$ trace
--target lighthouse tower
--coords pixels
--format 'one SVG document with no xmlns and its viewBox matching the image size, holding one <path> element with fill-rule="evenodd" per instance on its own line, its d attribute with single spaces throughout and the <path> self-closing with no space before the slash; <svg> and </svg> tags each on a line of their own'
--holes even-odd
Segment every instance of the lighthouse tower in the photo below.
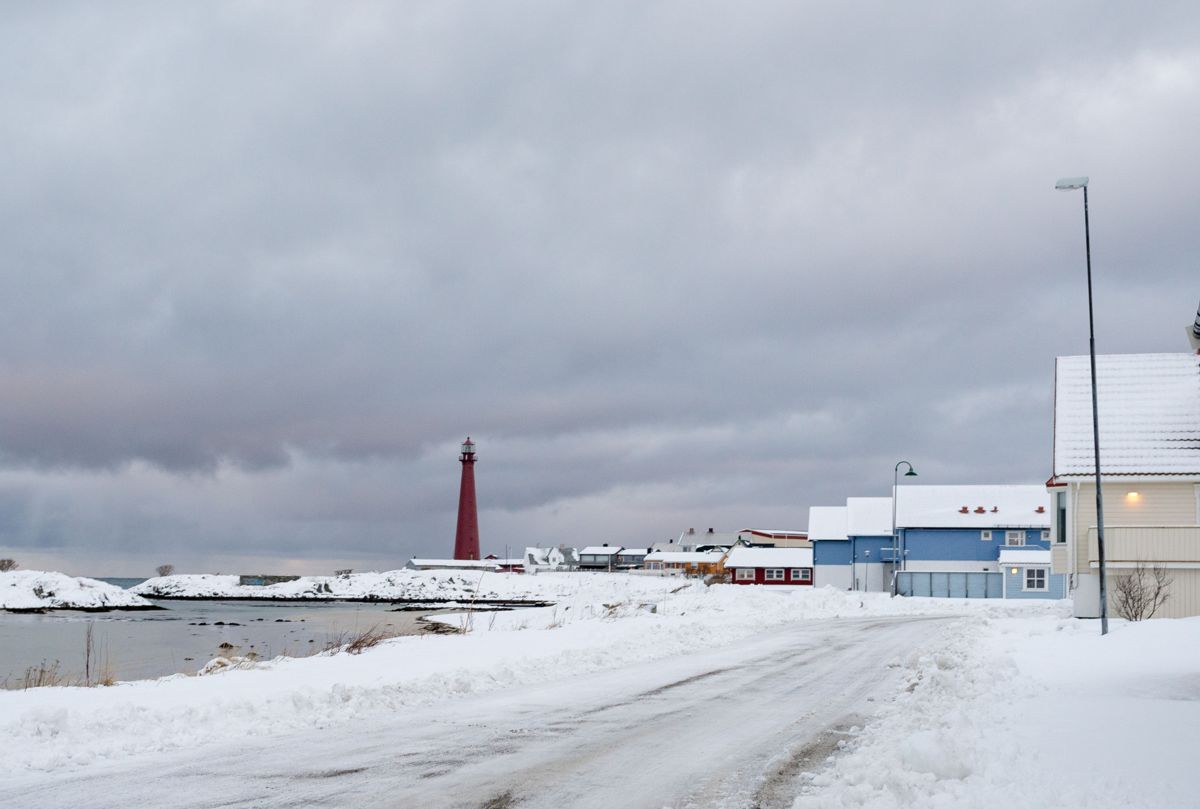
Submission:
<svg viewBox="0 0 1200 809">
<path fill-rule="evenodd" d="M 475 457 L 475 445 L 468 436 L 461 448 L 460 462 L 462 463 L 462 471 L 454 554 L 454 560 L 480 560 L 480 550 L 474 474 Z"/>
</svg>

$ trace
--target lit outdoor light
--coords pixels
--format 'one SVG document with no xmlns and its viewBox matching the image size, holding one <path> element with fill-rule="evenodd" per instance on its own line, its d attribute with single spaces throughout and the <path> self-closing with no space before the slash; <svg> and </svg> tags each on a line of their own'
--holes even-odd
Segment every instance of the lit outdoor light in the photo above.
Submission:
<svg viewBox="0 0 1200 809">
<path fill-rule="evenodd" d="M 1135 491 L 1131 491 L 1126 494 L 1126 500 L 1131 503 L 1138 502 L 1141 496 L 1139 492 Z"/>
<path fill-rule="evenodd" d="M 1014 567 L 1010 569 L 1010 574 L 1013 575 L 1017 575 L 1018 571 L 1018 568 Z"/>
</svg>

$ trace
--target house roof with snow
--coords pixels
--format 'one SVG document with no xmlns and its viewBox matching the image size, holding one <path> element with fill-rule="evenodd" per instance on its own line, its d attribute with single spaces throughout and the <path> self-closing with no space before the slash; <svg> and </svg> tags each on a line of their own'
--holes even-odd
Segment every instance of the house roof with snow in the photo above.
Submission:
<svg viewBox="0 0 1200 809">
<path fill-rule="evenodd" d="M 804 540 L 808 538 L 808 531 L 780 529 L 751 529 L 747 528 L 738 532 L 738 537 L 745 539 L 745 535 L 751 535 L 758 538 L 771 539 Z"/>
<path fill-rule="evenodd" d="M 849 497 L 847 501 L 847 536 L 890 536 L 892 532 L 891 514 L 892 502 L 891 497 Z"/>
<path fill-rule="evenodd" d="M 1102 473 L 1109 475 L 1177 475 L 1200 476 L 1200 357 L 1189 354 L 1133 354 L 1097 356 L 1097 383 Z M 1055 479 L 1094 476 L 1093 435 L 1090 365 L 1088 356 L 1057 357 L 1055 375 L 1054 436 L 1053 470 Z"/>
<path fill-rule="evenodd" d="M 725 557 L 725 553 L 721 551 L 699 552 L 655 551 L 645 557 L 645 562 L 679 563 L 718 563 Z"/>
<path fill-rule="evenodd" d="M 690 529 L 680 534 L 676 544 L 685 544 L 698 547 L 705 546 L 719 546 L 728 548 L 736 544 L 739 538 L 739 534 L 735 532 L 719 532 L 709 529 L 703 532 Z"/>
<path fill-rule="evenodd" d="M 1048 549 L 1029 549 L 1013 550 L 1001 549 L 999 555 L 999 565 L 1003 567 L 1009 565 L 1050 565 L 1052 552 Z"/>
<path fill-rule="evenodd" d="M 589 546 L 584 548 L 580 551 L 580 555 L 615 555 L 622 549 L 618 546 Z"/>
<path fill-rule="evenodd" d="M 811 567 L 813 563 L 813 551 L 809 548 L 758 548 L 741 546 L 734 548 L 726 559 L 725 564 L 726 568 L 770 568 Z"/>
<path fill-rule="evenodd" d="M 618 555 L 625 556 L 646 555 L 650 552 L 648 548 L 634 548 L 622 547 L 620 550 Z"/>
<path fill-rule="evenodd" d="M 844 540 L 848 539 L 847 530 L 847 506 L 815 506 L 809 508 L 809 520 L 808 539 L 813 540 Z"/>
<path fill-rule="evenodd" d="M 497 570 L 498 566 L 495 561 L 485 560 L 428 559 L 411 558 L 405 566 L 409 569 L 426 570 L 449 569 Z"/>
<path fill-rule="evenodd" d="M 992 528 L 1015 527 L 1049 528 L 1051 498 L 1043 483 L 1030 485 L 907 485 L 897 487 L 896 522 L 898 528 Z"/>
</svg>

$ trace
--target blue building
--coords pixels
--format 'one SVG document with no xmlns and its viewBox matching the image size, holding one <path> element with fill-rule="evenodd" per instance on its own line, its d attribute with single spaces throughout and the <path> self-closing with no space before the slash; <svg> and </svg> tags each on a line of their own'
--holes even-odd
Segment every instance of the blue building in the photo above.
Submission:
<svg viewBox="0 0 1200 809">
<path fill-rule="evenodd" d="M 1048 556 L 1043 563 L 1042 552 L 1049 554 L 1050 500 L 1043 485 L 968 485 L 960 486 L 902 486 L 896 492 L 896 523 L 902 570 L 898 588 L 903 594 L 960 597 L 1062 598 L 1062 577 L 1050 575 Z"/>
<path fill-rule="evenodd" d="M 891 497 L 850 497 L 844 506 L 810 508 L 808 534 L 813 546 L 815 585 L 887 593 L 891 588 L 894 574 L 902 594 L 969 597 L 1062 598 L 1062 577 L 1051 574 L 1039 553 L 1049 551 L 1050 499 L 1043 485 L 970 485 L 962 486 L 899 486 L 895 503 L 895 531 L 893 535 L 893 501 Z"/>
</svg>

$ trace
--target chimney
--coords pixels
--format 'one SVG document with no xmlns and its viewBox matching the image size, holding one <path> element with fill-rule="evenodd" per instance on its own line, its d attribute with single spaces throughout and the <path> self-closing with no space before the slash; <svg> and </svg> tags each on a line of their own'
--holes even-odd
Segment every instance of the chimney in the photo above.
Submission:
<svg viewBox="0 0 1200 809">
<path fill-rule="evenodd" d="M 707 531 L 708 534 L 714 534 L 714 529 L 711 527 L 709 527 Z"/>
<path fill-rule="evenodd" d="M 1192 349 L 1198 354 L 1200 354 L 1200 307 L 1198 307 L 1196 318 L 1193 324 L 1189 330 L 1189 339 Z"/>
<path fill-rule="evenodd" d="M 964 514 L 965 514 L 969 513 L 969 507 L 967 506 L 963 506 L 959 509 L 959 513 Z"/>
<path fill-rule="evenodd" d="M 986 511 L 983 506 L 979 506 L 975 508 L 974 513 L 978 514 L 982 514 L 986 513 Z"/>
<path fill-rule="evenodd" d="M 997 513 L 999 509 L 998 508 L 997 506 L 993 506 L 993 507 L 991 510 L 992 513 Z"/>
<path fill-rule="evenodd" d="M 687 533 L 690 535 L 694 535 L 695 533 L 695 529 L 693 528 L 689 528 Z"/>
<path fill-rule="evenodd" d="M 1036 513 L 1045 513 L 1045 507 L 1040 505 L 1036 508 Z"/>
</svg>

